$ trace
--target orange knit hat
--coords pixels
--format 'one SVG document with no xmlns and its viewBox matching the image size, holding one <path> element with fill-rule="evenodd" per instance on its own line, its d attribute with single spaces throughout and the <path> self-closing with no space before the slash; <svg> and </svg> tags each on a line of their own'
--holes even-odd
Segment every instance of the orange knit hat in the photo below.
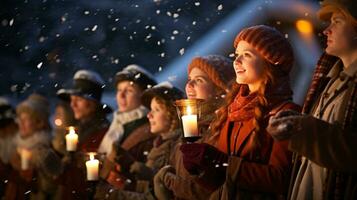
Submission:
<svg viewBox="0 0 357 200">
<path fill-rule="evenodd" d="M 232 60 L 223 56 L 219 55 L 210 55 L 206 56 L 202 56 L 193 58 L 191 62 L 188 66 L 188 74 L 190 73 L 193 68 L 198 68 L 206 73 L 210 79 L 217 87 L 223 89 L 221 90 L 227 91 L 229 87 L 229 84 L 233 79 L 235 75 L 235 72 L 234 72 Z"/>
<path fill-rule="evenodd" d="M 258 25 L 243 29 L 236 37 L 234 43 L 234 48 L 236 48 L 238 44 L 241 40 L 248 42 L 251 45 L 270 63 L 274 65 L 279 66 L 282 71 L 286 73 L 289 73 L 293 65 L 294 57 L 292 48 L 290 44 L 286 38 L 277 30 L 275 28 L 264 25 Z"/>
</svg>

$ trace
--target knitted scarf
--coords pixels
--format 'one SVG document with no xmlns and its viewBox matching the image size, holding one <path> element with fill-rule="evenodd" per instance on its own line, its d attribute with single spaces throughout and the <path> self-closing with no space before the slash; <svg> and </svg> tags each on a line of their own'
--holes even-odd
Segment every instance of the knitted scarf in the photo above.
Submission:
<svg viewBox="0 0 357 200">
<path fill-rule="evenodd" d="M 231 121 L 237 121 L 235 122 L 244 121 L 253 118 L 255 114 L 255 109 L 259 104 L 259 100 L 256 92 L 250 93 L 247 85 L 241 85 L 240 89 L 233 102 L 229 105 L 228 110 L 228 120 Z M 280 81 L 274 86 L 276 87 L 271 87 L 267 86 L 265 97 L 267 99 L 268 105 L 263 108 L 263 115 L 275 106 L 280 103 L 291 100 L 291 96 L 292 94 L 288 80 L 288 77 L 284 77 L 277 79 Z"/>
</svg>

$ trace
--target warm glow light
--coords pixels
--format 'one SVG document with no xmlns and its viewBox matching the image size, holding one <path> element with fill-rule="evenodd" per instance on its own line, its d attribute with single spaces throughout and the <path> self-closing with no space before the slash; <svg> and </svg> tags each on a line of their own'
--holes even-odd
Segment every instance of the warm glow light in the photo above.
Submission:
<svg viewBox="0 0 357 200">
<path fill-rule="evenodd" d="M 73 126 L 69 126 L 71 127 L 68 127 L 69 131 L 69 134 L 74 134 L 75 132 L 75 128 Z"/>
<path fill-rule="evenodd" d="M 95 153 L 89 153 L 89 156 L 90 160 L 94 160 L 94 157 Z"/>
<path fill-rule="evenodd" d="M 310 22 L 306 20 L 298 20 L 296 23 L 296 27 L 298 31 L 304 34 L 311 34 L 313 31 L 313 27 L 311 23 L 312 22 Z"/>
<path fill-rule="evenodd" d="M 62 124 L 63 124 L 61 119 L 55 119 L 55 122 L 54 122 L 56 126 L 62 126 Z"/>
<path fill-rule="evenodd" d="M 192 108 L 189 106 L 187 106 L 187 115 L 191 115 L 192 113 Z"/>
</svg>

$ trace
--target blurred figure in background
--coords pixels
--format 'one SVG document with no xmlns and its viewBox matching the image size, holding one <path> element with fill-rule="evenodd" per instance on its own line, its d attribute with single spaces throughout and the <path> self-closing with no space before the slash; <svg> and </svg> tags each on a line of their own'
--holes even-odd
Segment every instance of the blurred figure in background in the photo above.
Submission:
<svg viewBox="0 0 357 200">
<path fill-rule="evenodd" d="M 129 65 L 117 73 L 114 78 L 115 83 L 114 84 L 117 90 L 116 97 L 118 109 L 114 114 L 113 120 L 110 129 L 106 134 L 99 148 L 99 152 L 107 153 L 107 158 L 101 171 L 101 177 L 109 184 L 118 189 L 122 189 L 135 190 L 135 175 L 129 171 L 130 165 L 135 161 L 146 162 L 148 152 L 149 152 L 152 147 L 155 136 L 150 133 L 150 128 L 147 117 L 148 109 L 142 105 L 141 97 L 145 89 L 155 86 L 156 82 L 153 75 L 138 65 Z"/>
<path fill-rule="evenodd" d="M 17 106 L 16 110 L 19 128 L 19 133 L 14 137 L 15 150 L 11 159 L 11 164 L 14 169 L 10 177 L 6 190 L 5 199 L 25 199 L 29 198 L 34 199 L 46 199 L 54 197 L 57 187 L 54 182 L 56 177 L 61 173 L 62 167 L 60 159 L 51 148 L 51 128 L 49 122 L 49 104 L 46 98 L 37 94 L 32 94 Z"/>
<path fill-rule="evenodd" d="M 52 141 L 53 148 L 59 153 L 64 156 L 67 152 L 66 149 L 66 144 L 64 139 L 66 134 L 68 134 L 68 127 L 71 126 L 76 126 L 77 122 L 74 116 L 74 114 L 69 102 L 61 100 L 60 99 L 55 108 L 54 118 L 54 122 L 53 124 L 55 125 L 54 130 L 54 138 Z"/>
<path fill-rule="evenodd" d="M 179 125 L 177 114 L 174 105 L 174 101 L 183 98 L 183 93 L 178 89 L 174 87 L 168 82 L 163 82 L 147 90 L 143 93 L 142 100 L 143 105 L 151 109 L 147 116 L 150 122 L 150 132 L 157 136 L 153 143 L 153 147 L 147 155 L 147 160 L 145 163 L 137 161 L 133 162 L 130 167 L 130 172 L 135 174 L 136 183 L 135 192 L 126 191 L 124 190 L 112 190 L 110 193 L 108 189 L 98 192 L 96 197 L 99 199 L 109 198 L 107 199 L 126 199 L 130 200 L 139 199 L 155 199 L 153 192 L 153 188 L 152 181 L 155 174 L 160 168 L 168 164 L 172 163 L 173 153 L 175 146 L 182 134 Z"/>
<path fill-rule="evenodd" d="M 57 198 L 62 199 L 87 199 L 89 186 L 86 180 L 86 176 L 85 157 L 87 152 L 97 152 L 99 146 L 109 126 L 109 122 L 106 117 L 106 115 L 112 112 L 111 108 L 105 104 L 100 103 L 104 86 L 104 82 L 98 73 L 88 70 L 78 70 L 73 77 L 73 84 L 72 88 L 59 90 L 57 94 L 60 99 L 70 102 L 74 117 L 78 122 L 76 128 L 76 132 L 78 135 L 77 151 L 72 156 L 68 151 L 62 161 L 66 165 L 65 170 L 60 179 L 60 184 L 61 186 Z M 53 141 L 55 147 L 61 146 L 65 141 L 65 137 L 56 137 L 57 141 Z"/>
<path fill-rule="evenodd" d="M 13 141 L 16 134 L 18 130 L 17 124 L 15 123 L 16 113 L 14 109 L 7 99 L 0 97 L 0 199 L 4 194 L 4 193 L 9 174 L 10 174 L 11 166 L 9 163 L 11 157 L 16 148 Z"/>
</svg>

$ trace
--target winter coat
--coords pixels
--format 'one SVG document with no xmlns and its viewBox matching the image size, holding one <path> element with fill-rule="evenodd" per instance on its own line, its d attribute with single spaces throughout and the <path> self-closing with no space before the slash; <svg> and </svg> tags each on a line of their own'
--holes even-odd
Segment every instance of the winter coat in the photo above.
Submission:
<svg viewBox="0 0 357 200">
<path fill-rule="evenodd" d="M 173 152 L 173 158 L 170 164 L 175 168 L 175 172 L 176 176 L 170 176 L 170 178 L 167 178 L 164 184 L 166 188 L 173 192 L 173 196 L 177 199 L 193 199 L 200 200 L 200 199 L 204 200 L 208 199 L 211 192 L 195 182 L 195 177 L 189 174 L 183 165 L 183 161 L 182 152 L 180 151 L 181 141 L 177 143 Z M 209 101 L 204 103 L 202 107 L 202 117 L 199 122 L 200 132 L 204 135 L 199 142 L 205 142 L 209 135 L 209 125 L 215 117 L 215 110 L 217 110 L 222 103 L 222 101 L 215 99 L 213 101 Z"/>
<path fill-rule="evenodd" d="M 357 61 L 354 61 L 347 69 L 342 72 L 342 62 L 335 57 L 324 54 L 320 59 L 316 68 L 304 107 L 304 111 L 313 115 L 304 117 L 302 121 L 304 125 L 297 134 L 292 137 L 290 141 L 289 148 L 293 151 L 303 156 L 302 162 L 297 175 L 294 179 L 295 180 L 291 199 L 307 198 L 332 199 L 357 199 L 357 179 L 356 175 L 357 167 L 357 161 L 356 157 L 357 149 L 357 128 L 356 124 L 357 120 Z M 313 193 L 312 187 L 317 183 L 314 174 L 318 174 L 322 182 L 317 185 L 322 191 Z M 334 87 L 337 82 L 339 84 L 338 89 L 328 95 L 328 88 Z"/>
<path fill-rule="evenodd" d="M 128 131 L 125 132 L 125 124 L 128 124 L 136 120 L 145 118 L 148 112 L 147 108 L 143 106 L 139 106 L 139 107 L 133 110 L 126 112 L 121 112 L 117 111 L 113 113 L 113 120 L 99 147 L 98 152 L 100 153 L 104 153 L 107 155 L 111 152 L 113 145 L 114 142 L 118 142 L 121 143 L 128 135 Z"/>
<path fill-rule="evenodd" d="M 23 170 L 19 167 L 15 167 L 21 165 L 21 160 L 19 154 L 14 154 L 12 163 L 18 163 L 14 164 L 14 168 L 9 178 L 9 182 L 6 189 L 5 199 L 22 199 L 26 198 L 37 199 L 42 199 L 53 198 L 57 188 L 55 182 L 55 178 L 59 176 L 62 170 L 60 159 L 50 147 L 51 135 L 48 131 L 40 131 L 26 138 L 22 138 L 18 133 L 13 140 L 17 150 L 26 149 L 31 153 L 30 168 L 26 170 Z"/>
<path fill-rule="evenodd" d="M 125 151 L 125 156 L 130 158 L 115 159 L 114 163 L 108 159 L 106 161 L 100 173 L 102 178 L 106 180 L 108 178 L 115 176 L 118 181 L 114 186 L 119 189 L 131 190 L 135 190 L 135 174 L 130 173 L 129 169 L 133 161 L 136 161 L 145 163 L 149 152 L 153 146 L 153 141 L 156 136 L 150 132 L 150 126 L 146 116 L 139 119 L 132 120 L 127 123 L 123 125 L 124 130 L 123 137 L 121 141 L 116 141 L 113 145 L 110 157 L 114 157 L 116 158 L 123 157 L 122 153 Z M 111 155 L 116 154 L 113 156 Z"/>
<path fill-rule="evenodd" d="M 175 147 L 178 142 L 181 135 L 182 134 L 180 130 L 176 130 L 169 133 L 168 134 L 166 139 L 164 141 L 161 136 L 156 138 L 153 143 L 153 147 L 148 154 L 146 163 L 134 163 L 131 167 L 132 170 L 138 171 L 136 178 L 137 180 L 136 185 L 135 192 L 122 190 L 115 190 L 109 193 L 109 196 L 106 196 L 110 199 L 133 200 L 147 199 L 145 200 L 155 199 L 151 191 L 152 189 L 152 179 L 156 172 L 164 166 L 170 163 L 173 155 L 173 151 Z M 135 170 L 134 167 L 135 164 Z"/>
<path fill-rule="evenodd" d="M 79 137 L 78 141 L 77 151 L 72 154 L 67 153 L 62 160 L 66 165 L 63 173 L 58 180 L 60 187 L 56 196 L 57 199 L 88 199 L 90 194 L 87 190 L 93 187 L 86 179 L 86 169 L 85 162 L 88 158 L 86 157 L 86 153 L 91 152 L 97 152 L 100 143 L 105 134 L 108 129 L 109 123 L 106 118 L 96 116 L 90 120 L 83 122 L 78 123 L 78 130 L 77 132 Z"/>
<path fill-rule="evenodd" d="M 226 171 L 226 179 L 223 185 L 219 188 L 211 195 L 210 199 L 283 199 L 287 192 L 287 188 L 290 175 L 292 153 L 288 151 L 288 142 L 284 141 L 274 141 L 272 137 L 266 132 L 265 128 L 270 117 L 274 115 L 279 111 L 290 109 L 297 110 L 301 109 L 294 103 L 284 101 L 276 104 L 264 115 L 259 147 L 252 147 L 249 140 L 254 131 L 253 119 L 244 120 L 239 122 L 235 121 L 227 121 L 220 133 L 220 135 L 217 146 L 220 150 L 230 154 Z"/>
</svg>

